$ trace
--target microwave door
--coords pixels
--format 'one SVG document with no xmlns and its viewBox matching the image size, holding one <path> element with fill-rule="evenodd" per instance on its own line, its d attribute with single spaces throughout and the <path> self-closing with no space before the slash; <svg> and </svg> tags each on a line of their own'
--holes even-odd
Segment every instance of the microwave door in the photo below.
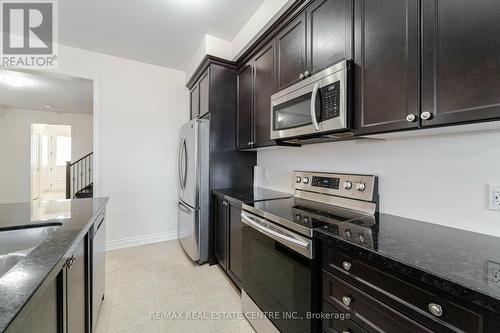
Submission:
<svg viewBox="0 0 500 333">
<path fill-rule="evenodd" d="M 276 139 L 292 137 L 310 134 L 321 131 L 320 113 L 321 113 L 320 93 L 319 84 L 314 96 L 313 95 L 315 84 L 313 87 L 308 86 L 272 101 L 271 106 L 271 135 L 272 139 Z M 315 97 L 315 104 L 312 103 L 312 96 Z M 313 114 L 317 115 L 313 119 Z"/>
</svg>

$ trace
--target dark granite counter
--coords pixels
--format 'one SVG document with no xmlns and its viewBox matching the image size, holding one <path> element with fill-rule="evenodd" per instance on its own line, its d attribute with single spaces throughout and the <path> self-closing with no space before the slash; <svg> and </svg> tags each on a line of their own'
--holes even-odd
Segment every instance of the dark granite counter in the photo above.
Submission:
<svg viewBox="0 0 500 333">
<path fill-rule="evenodd" d="M 293 194 L 262 188 L 250 188 L 228 189 L 221 189 L 213 190 L 212 192 L 223 199 L 237 203 L 242 204 L 242 203 L 249 204 L 260 201 L 278 199 L 283 198 L 287 198 L 293 196 Z"/>
<path fill-rule="evenodd" d="M 0 204 L 0 232 L 8 230 L 60 224 L 59 228 L 0 278 L 0 332 L 4 332 L 11 323 L 35 294 L 43 290 L 44 283 L 47 278 L 57 273 L 56 270 L 60 270 L 64 261 L 75 244 L 84 237 L 94 221 L 108 202 L 108 198 L 92 198 L 71 200 L 41 204 L 22 203 L 6 204 Z"/>
<path fill-rule="evenodd" d="M 500 267 L 500 238 L 419 221 L 381 213 L 378 217 L 378 226 L 372 228 L 374 247 L 366 247 L 349 240 L 344 235 L 340 235 L 338 228 L 330 227 L 319 228 L 315 230 L 315 234 L 318 238 L 335 243 L 338 246 L 354 252 L 361 257 L 380 265 L 387 269 L 429 285 L 442 291 L 496 312 L 500 314 L 500 282 L 494 282 L 491 272 L 495 266 Z"/>
</svg>

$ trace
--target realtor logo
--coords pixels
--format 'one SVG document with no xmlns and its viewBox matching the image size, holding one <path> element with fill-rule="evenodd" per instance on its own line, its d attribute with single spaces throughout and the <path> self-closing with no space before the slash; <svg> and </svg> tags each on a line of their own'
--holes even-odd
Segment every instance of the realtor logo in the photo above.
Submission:
<svg viewBox="0 0 500 333">
<path fill-rule="evenodd" d="M 1 45 L 2 59 L 1 66 L 32 68 L 57 68 L 57 57 L 56 53 L 57 43 L 57 19 L 56 4 L 55 0 L 34 0 L 30 1 L 8 0 L 0 0 L 1 6 L 1 17 L 2 21 L 1 26 L 2 32 Z"/>
</svg>

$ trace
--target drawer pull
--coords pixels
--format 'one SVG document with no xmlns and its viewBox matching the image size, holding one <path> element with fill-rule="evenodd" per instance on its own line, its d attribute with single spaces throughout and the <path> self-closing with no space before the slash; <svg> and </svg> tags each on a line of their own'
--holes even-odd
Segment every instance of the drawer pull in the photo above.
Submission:
<svg viewBox="0 0 500 333">
<path fill-rule="evenodd" d="M 433 303 L 430 303 L 428 306 L 428 308 L 431 314 L 437 317 L 441 317 L 443 315 L 443 311 L 441 306 L 437 304 Z"/>
<path fill-rule="evenodd" d="M 352 304 L 352 299 L 350 297 L 346 296 L 344 296 L 343 298 L 342 296 L 342 301 L 344 305 L 349 306 L 350 306 L 351 302 Z"/>
<path fill-rule="evenodd" d="M 343 266 L 344 270 L 349 271 L 351 269 L 352 265 L 350 262 L 344 261 L 342 264 L 342 268 Z"/>
</svg>

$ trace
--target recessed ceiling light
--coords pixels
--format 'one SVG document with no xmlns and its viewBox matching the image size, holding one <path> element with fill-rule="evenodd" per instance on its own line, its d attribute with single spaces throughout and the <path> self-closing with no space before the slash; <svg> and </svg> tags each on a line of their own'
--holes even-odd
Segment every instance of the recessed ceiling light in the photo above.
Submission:
<svg viewBox="0 0 500 333">
<path fill-rule="evenodd" d="M 54 107 L 54 105 L 53 105 L 48 104 L 43 106 L 47 109 L 53 109 Z"/>
<path fill-rule="evenodd" d="M 0 82 L 2 82 L 12 87 L 17 87 L 15 88 L 21 87 L 28 86 L 33 84 L 33 81 L 20 75 L 13 74 L 6 72 L 0 74 Z"/>
</svg>

